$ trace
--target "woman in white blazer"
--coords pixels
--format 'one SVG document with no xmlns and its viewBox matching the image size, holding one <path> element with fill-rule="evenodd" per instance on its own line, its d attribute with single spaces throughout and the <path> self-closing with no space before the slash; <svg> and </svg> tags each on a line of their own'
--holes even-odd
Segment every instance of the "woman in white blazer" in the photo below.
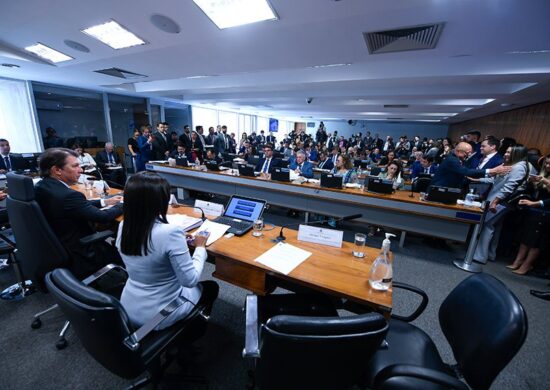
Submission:
<svg viewBox="0 0 550 390">
<path fill-rule="evenodd" d="M 152 172 L 141 172 L 129 178 L 124 191 L 124 221 L 120 224 L 116 244 L 129 275 L 121 297 L 121 302 L 134 325 L 141 326 L 177 297 L 182 297 L 185 302 L 159 325 L 158 329 L 166 328 L 187 315 L 199 301 L 206 303 L 209 311 L 218 293 L 218 286 L 214 281 L 199 282 L 207 255 L 205 247 L 207 237 L 196 236 L 195 241 L 195 250 L 192 256 L 187 245 L 185 233 L 181 227 L 167 223 L 166 215 L 170 196 L 170 186 L 165 179 Z"/>
</svg>

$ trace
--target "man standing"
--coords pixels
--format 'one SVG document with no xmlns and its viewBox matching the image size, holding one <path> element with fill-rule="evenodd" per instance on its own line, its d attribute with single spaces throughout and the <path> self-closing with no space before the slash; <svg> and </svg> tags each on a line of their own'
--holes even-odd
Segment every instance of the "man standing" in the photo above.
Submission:
<svg viewBox="0 0 550 390">
<path fill-rule="evenodd" d="M 43 179 L 35 186 L 36 199 L 53 231 L 70 254 L 72 259 L 71 271 L 78 277 L 86 276 L 96 271 L 102 266 L 119 258 L 116 251 L 111 246 L 84 244 L 80 243 L 80 239 L 95 232 L 92 227 L 92 223 L 109 223 L 122 214 L 122 206 L 118 203 L 123 199 L 119 196 L 107 199 L 88 201 L 81 192 L 73 190 L 70 186 L 76 184 L 82 172 L 76 152 L 63 148 L 51 148 L 42 154 L 40 160 L 40 171 Z M 100 209 L 106 206 L 114 206 L 105 210 Z"/>
<path fill-rule="evenodd" d="M 475 178 L 485 177 L 503 173 L 507 173 L 512 169 L 509 167 L 501 166 L 490 169 L 469 169 L 464 166 L 464 162 L 472 152 L 472 146 L 466 142 L 460 142 L 450 154 L 443 161 L 437 170 L 432 180 L 431 185 L 455 188 L 461 188 L 463 181 L 466 176 Z"/>
<path fill-rule="evenodd" d="M 480 153 L 477 155 L 478 159 L 474 158 L 472 159 L 470 167 L 478 169 L 488 169 L 496 167 L 503 163 L 503 157 L 499 154 L 497 152 L 500 146 L 500 141 L 494 137 L 489 136 L 481 142 L 480 149 Z"/>
<path fill-rule="evenodd" d="M 168 123 L 164 122 L 157 123 L 157 131 L 152 134 L 153 138 L 152 147 L 153 160 L 163 160 L 169 156 L 171 148 L 172 141 L 168 133 Z"/>
<path fill-rule="evenodd" d="M 273 132 L 270 132 L 268 136 L 266 138 L 266 142 L 271 144 L 274 145 L 276 144 L 276 138 L 273 134 Z"/>
<path fill-rule="evenodd" d="M 190 126 L 185 124 L 183 134 L 179 136 L 179 141 L 185 145 L 186 149 L 190 150 L 191 140 L 191 135 Z"/>
<path fill-rule="evenodd" d="M 230 153 L 231 151 L 231 141 L 230 137 L 227 133 L 227 127 L 228 126 L 225 125 L 221 126 L 220 140 L 221 138 L 221 147 L 222 149 L 220 153 Z"/>
</svg>

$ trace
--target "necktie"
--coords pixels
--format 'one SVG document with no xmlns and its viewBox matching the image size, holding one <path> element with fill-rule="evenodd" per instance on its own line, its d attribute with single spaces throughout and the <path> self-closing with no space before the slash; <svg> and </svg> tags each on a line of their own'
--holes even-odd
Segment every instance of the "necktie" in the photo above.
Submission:
<svg viewBox="0 0 550 390">
<path fill-rule="evenodd" d="M 270 162 L 270 159 L 266 159 L 264 163 L 264 165 L 262 169 L 262 172 L 265 173 L 268 171 L 268 167 Z"/>
<path fill-rule="evenodd" d="M 6 169 L 7 171 L 11 171 L 12 169 L 10 160 L 8 156 L 4 157 Z"/>
<path fill-rule="evenodd" d="M 114 160 L 112 154 L 113 153 L 109 153 L 109 162 L 112 164 L 114 164 Z"/>
<path fill-rule="evenodd" d="M 425 168 L 424 171 L 425 174 L 429 174 L 429 168 Z"/>
</svg>

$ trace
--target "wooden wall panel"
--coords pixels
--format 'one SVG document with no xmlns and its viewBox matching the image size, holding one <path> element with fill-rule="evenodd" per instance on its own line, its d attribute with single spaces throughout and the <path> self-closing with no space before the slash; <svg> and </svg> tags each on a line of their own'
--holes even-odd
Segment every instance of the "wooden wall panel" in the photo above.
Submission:
<svg viewBox="0 0 550 390">
<path fill-rule="evenodd" d="M 550 152 L 550 101 L 475 119 L 450 125 L 448 134 L 451 139 L 455 141 L 462 135 L 471 130 L 477 130 L 481 132 L 483 137 L 487 135 L 493 135 L 499 138 L 507 137 L 511 137 L 528 147 L 537 147 L 545 154 Z"/>
</svg>

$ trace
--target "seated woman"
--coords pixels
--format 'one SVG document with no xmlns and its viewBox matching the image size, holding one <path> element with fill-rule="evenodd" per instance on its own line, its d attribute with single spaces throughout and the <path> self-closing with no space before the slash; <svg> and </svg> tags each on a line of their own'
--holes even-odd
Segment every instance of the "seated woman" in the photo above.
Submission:
<svg viewBox="0 0 550 390">
<path fill-rule="evenodd" d="M 332 173 L 343 177 L 343 184 L 352 183 L 357 183 L 357 174 L 354 168 L 349 156 L 341 154 L 337 159 L 336 164 L 332 171 Z"/>
<path fill-rule="evenodd" d="M 546 200 L 550 198 L 550 180 L 547 179 L 550 175 L 550 154 L 548 154 L 543 161 L 539 176 L 529 178 L 533 183 L 536 190 L 535 196 L 535 200 L 522 200 L 518 203 L 524 207 L 522 221 L 520 229 L 520 247 L 516 257 L 512 264 L 505 266 L 517 274 L 523 275 L 529 272 L 542 251 L 544 251 L 550 242 L 550 211 L 541 212 L 550 201 Z"/>
<path fill-rule="evenodd" d="M 75 143 L 72 148 L 73 150 L 77 152 L 78 156 L 78 160 L 81 167 L 84 173 L 90 173 L 96 170 L 97 164 L 91 155 L 85 152 L 83 148 L 80 144 Z"/>
<path fill-rule="evenodd" d="M 393 183 L 393 187 L 395 190 L 402 189 L 404 185 L 404 181 L 401 177 L 401 172 L 402 168 L 400 164 L 396 161 L 391 161 L 387 167 L 386 172 L 382 172 L 377 176 L 385 180 L 391 180 Z"/>
<path fill-rule="evenodd" d="M 128 314 L 132 323 L 139 327 L 154 316 L 164 307 L 179 296 L 186 302 L 159 324 L 158 329 L 163 329 L 186 317 L 198 302 L 205 303 L 209 312 L 218 293 L 218 285 L 212 281 L 199 282 L 207 255 L 205 247 L 207 237 L 197 236 L 194 241 L 195 250 L 192 256 L 187 245 L 186 236 L 181 227 L 168 223 L 166 217 L 170 195 L 170 186 L 165 179 L 152 172 L 140 172 L 130 177 L 124 191 L 124 221 L 120 223 L 116 244 L 127 270 L 129 276 L 121 297 L 121 302 Z"/>
<path fill-rule="evenodd" d="M 389 151 L 386 156 L 380 158 L 379 162 L 378 163 L 378 167 L 382 167 L 380 168 L 386 167 L 392 162 L 395 160 L 395 152 L 393 151 Z"/>
</svg>

